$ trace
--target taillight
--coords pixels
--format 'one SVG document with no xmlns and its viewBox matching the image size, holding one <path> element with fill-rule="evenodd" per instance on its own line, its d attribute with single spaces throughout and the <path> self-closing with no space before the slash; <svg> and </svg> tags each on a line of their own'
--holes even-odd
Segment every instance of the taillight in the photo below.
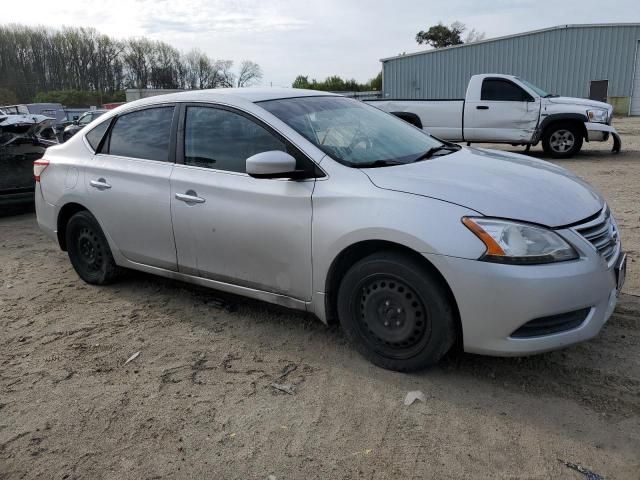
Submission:
<svg viewBox="0 0 640 480">
<path fill-rule="evenodd" d="M 44 159 L 40 159 L 33 162 L 33 168 L 34 178 L 36 182 L 40 182 L 40 178 L 43 172 L 49 165 L 49 160 Z"/>
</svg>

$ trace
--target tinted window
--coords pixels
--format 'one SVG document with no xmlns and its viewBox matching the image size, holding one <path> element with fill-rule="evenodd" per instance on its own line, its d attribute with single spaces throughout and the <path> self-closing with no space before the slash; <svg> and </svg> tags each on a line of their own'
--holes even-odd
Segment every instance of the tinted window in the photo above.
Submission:
<svg viewBox="0 0 640 480">
<path fill-rule="evenodd" d="M 506 101 L 527 101 L 531 98 L 526 92 L 512 82 L 504 79 L 485 79 L 483 82 L 481 92 L 481 100 Z"/>
<path fill-rule="evenodd" d="M 86 134 L 86 138 L 89 144 L 90 144 L 94 151 L 96 151 L 102 139 L 108 128 L 110 121 L 106 121 L 99 124 Z"/>
<path fill-rule="evenodd" d="M 171 133 L 171 126 L 174 107 L 161 107 L 141 110 L 123 115 L 117 118 L 110 134 L 108 154 L 136 158 L 163 161 L 169 161 L 169 148 Z"/>
<path fill-rule="evenodd" d="M 246 171 L 246 158 L 258 153 L 275 150 L 286 151 L 285 143 L 261 126 L 244 116 L 230 111 L 207 107 L 187 107 L 185 123 L 185 134 L 184 146 L 185 164 L 196 166 L 243 173 Z"/>
</svg>

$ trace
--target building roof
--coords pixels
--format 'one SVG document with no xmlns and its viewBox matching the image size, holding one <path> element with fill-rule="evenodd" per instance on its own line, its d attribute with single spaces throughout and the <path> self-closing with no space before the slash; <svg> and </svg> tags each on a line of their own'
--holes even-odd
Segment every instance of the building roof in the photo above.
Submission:
<svg viewBox="0 0 640 480">
<path fill-rule="evenodd" d="M 600 23 L 598 24 L 567 24 L 535 30 L 488 39 L 475 42 L 434 49 L 415 52 L 388 57 L 380 59 L 381 62 L 414 56 L 435 53 L 453 49 L 462 48 L 487 43 L 534 34 L 557 30 L 581 28 L 614 27 L 639 27 L 640 23 Z"/>
</svg>

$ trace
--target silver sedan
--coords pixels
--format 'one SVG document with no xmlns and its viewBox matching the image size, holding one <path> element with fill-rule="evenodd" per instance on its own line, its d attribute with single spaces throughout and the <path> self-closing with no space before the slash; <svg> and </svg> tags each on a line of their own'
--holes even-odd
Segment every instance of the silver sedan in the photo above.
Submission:
<svg viewBox="0 0 640 480">
<path fill-rule="evenodd" d="M 130 103 L 104 114 L 63 145 L 48 148 L 44 158 L 35 162 L 37 218 L 41 227 L 67 254 L 81 279 L 94 285 L 112 282 L 126 269 L 139 270 L 312 312 L 325 323 L 339 322 L 353 346 L 376 365 L 400 371 L 417 370 L 438 361 L 456 342 L 469 352 L 496 355 L 521 355 L 543 352 L 595 337 L 613 311 L 624 278 L 625 262 L 615 221 L 603 199 L 586 183 L 560 167 L 519 155 L 459 146 L 435 138 L 393 116 L 361 102 L 326 93 L 292 89 L 229 89 L 190 92 L 154 97 Z"/>
</svg>

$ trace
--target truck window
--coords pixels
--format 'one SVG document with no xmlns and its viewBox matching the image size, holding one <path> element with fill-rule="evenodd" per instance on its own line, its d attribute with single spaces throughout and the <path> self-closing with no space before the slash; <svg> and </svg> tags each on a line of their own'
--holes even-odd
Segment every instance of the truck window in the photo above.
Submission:
<svg viewBox="0 0 640 480">
<path fill-rule="evenodd" d="M 483 82 L 481 90 L 481 100 L 492 101 L 516 101 L 521 102 L 533 100 L 531 96 L 521 88 L 509 80 L 497 78 L 485 78 Z"/>
</svg>

